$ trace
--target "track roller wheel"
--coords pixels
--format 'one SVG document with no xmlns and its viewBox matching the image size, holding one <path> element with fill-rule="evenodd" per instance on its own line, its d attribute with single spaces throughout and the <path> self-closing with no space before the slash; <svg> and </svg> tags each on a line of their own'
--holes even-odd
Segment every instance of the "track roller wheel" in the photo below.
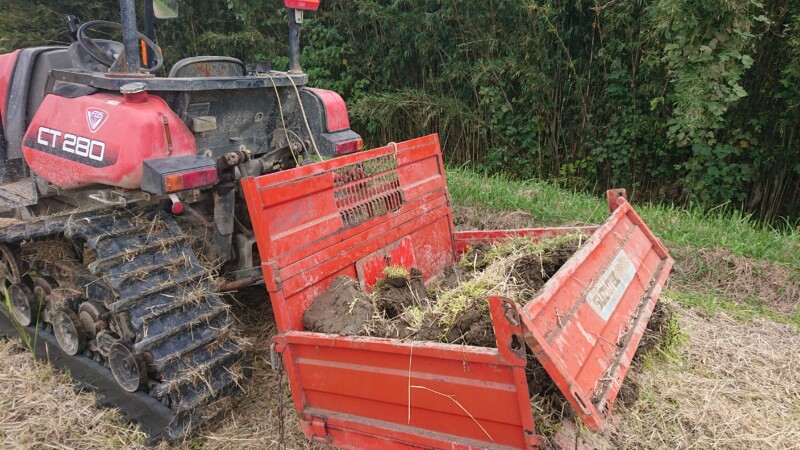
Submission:
<svg viewBox="0 0 800 450">
<path fill-rule="evenodd" d="M 78 317 L 82 325 L 87 337 L 91 339 L 95 337 L 98 330 L 97 323 L 100 319 L 100 316 L 107 311 L 100 303 L 93 301 L 86 301 L 79 306 Z"/>
<path fill-rule="evenodd" d="M 83 351 L 86 342 L 84 328 L 76 315 L 73 311 L 66 309 L 62 309 L 55 312 L 52 317 L 53 331 L 59 345 L 64 352 L 69 355 L 75 355 Z"/>
<path fill-rule="evenodd" d="M 18 264 L 14 255 L 9 247 L 5 245 L 0 245 L 0 283 L 2 283 L 2 287 L 6 289 L 12 285 L 21 282 L 21 276 Z"/>
<path fill-rule="evenodd" d="M 7 287 L 7 292 L 11 306 L 10 311 L 14 319 L 22 326 L 29 326 L 33 324 L 37 321 L 43 302 L 39 302 L 30 289 L 25 285 L 21 283 L 17 283 Z"/>
<path fill-rule="evenodd" d="M 35 300 L 43 311 L 42 316 L 42 320 L 47 323 L 52 323 L 51 317 L 52 313 L 51 309 L 48 307 L 47 298 L 52 293 L 52 287 L 55 283 L 50 281 L 47 277 L 37 277 L 34 283 L 33 292 Z"/>
<path fill-rule="evenodd" d="M 143 385 L 147 378 L 146 363 L 142 357 L 134 355 L 130 348 L 120 341 L 116 341 L 109 349 L 109 364 L 114 378 L 123 389 L 129 392 L 135 392 L 139 387 Z"/>
</svg>

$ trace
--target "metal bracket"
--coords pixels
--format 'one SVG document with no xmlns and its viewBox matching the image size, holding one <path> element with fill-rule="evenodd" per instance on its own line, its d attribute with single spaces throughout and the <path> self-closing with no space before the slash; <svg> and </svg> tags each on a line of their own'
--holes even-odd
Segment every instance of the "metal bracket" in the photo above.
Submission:
<svg viewBox="0 0 800 450">
<path fill-rule="evenodd" d="M 307 419 L 312 434 L 311 439 L 318 442 L 329 442 L 329 436 L 327 431 L 326 418 L 322 417 L 318 417 L 309 415 Z"/>
<path fill-rule="evenodd" d="M 148 201 L 151 199 L 151 195 L 143 191 L 129 191 L 123 192 L 108 190 L 102 190 L 94 194 L 89 194 L 89 198 L 103 204 L 113 206 L 126 206 L 133 203 L 144 201 Z"/>
<path fill-rule="evenodd" d="M 620 189 L 615 189 L 607 190 L 606 194 L 609 208 L 610 212 L 614 212 L 617 208 L 620 205 L 627 201 L 627 193 L 626 189 Z"/>
<path fill-rule="evenodd" d="M 519 306 L 511 300 L 499 297 L 489 297 L 488 300 L 499 353 L 505 362 L 512 365 L 523 366 L 527 363 L 524 339 L 524 332 L 519 315 Z"/>
<path fill-rule="evenodd" d="M 278 343 L 274 342 L 270 344 L 270 365 L 273 371 L 278 371 L 280 362 L 279 354 L 276 350 Z"/>
<path fill-rule="evenodd" d="M 296 9 L 294 10 L 295 16 L 295 21 L 297 24 L 301 24 L 303 22 L 304 18 L 304 11 L 300 9 Z"/>
</svg>

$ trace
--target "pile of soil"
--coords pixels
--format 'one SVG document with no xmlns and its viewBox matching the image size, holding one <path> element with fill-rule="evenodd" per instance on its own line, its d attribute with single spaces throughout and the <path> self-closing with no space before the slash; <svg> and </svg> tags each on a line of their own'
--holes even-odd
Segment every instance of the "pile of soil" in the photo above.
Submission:
<svg viewBox="0 0 800 450">
<path fill-rule="evenodd" d="M 504 296 L 523 304 L 533 299 L 537 293 L 586 240 L 586 235 L 572 234 L 538 241 L 522 238 L 513 239 L 495 246 L 480 244 L 469 248 L 458 264 L 448 268 L 441 282 L 428 290 L 423 283 L 423 275 L 417 268 L 407 272 L 400 268 L 388 268 L 385 278 L 380 281 L 371 295 L 364 293 L 357 281 L 347 277 L 338 277 L 326 292 L 317 298 L 304 316 L 304 326 L 310 331 L 348 335 L 362 335 L 491 347 L 497 346 L 486 298 L 490 295 Z"/>
<path fill-rule="evenodd" d="M 347 335 L 355 335 L 360 333 L 373 315 L 373 305 L 368 295 L 361 290 L 357 281 L 349 277 L 342 276 L 335 279 L 328 290 L 317 298 L 303 316 L 303 324 L 306 329 L 317 332 Z"/>
</svg>

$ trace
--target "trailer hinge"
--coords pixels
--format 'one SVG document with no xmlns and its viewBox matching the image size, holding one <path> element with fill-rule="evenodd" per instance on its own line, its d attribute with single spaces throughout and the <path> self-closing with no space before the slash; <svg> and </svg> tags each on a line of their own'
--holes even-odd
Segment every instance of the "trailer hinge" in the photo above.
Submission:
<svg viewBox="0 0 800 450">
<path fill-rule="evenodd" d="M 317 442 L 321 442 L 325 443 L 329 441 L 329 436 L 327 430 L 326 418 L 322 417 L 308 416 L 307 420 L 310 426 L 310 429 L 312 433 L 311 439 Z"/>
</svg>

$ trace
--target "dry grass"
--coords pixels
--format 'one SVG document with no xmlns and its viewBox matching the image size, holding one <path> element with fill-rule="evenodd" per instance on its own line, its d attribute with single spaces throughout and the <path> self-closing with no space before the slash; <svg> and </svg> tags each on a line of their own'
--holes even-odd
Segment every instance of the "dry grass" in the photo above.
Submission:
<svg viewBox="0 0 800 450">
<path fill-rule="evenodd" d="M 242 319 L 238 325 L 244 339 L 254 344 L 252 350 L 253 360 L 252 364 L 253 376 L 242 385 L 245 392 L 244 397 L 231 409 L 220 414 L 209 424 L 199 431 L 198 436 L 188 442 L 183 442 L 180 446 L 204 447 L 218 449 L 304 448 L 324 448 L 307 440 L 300 431 L 286 375 L 281 375 L 270 367 L 269 347 L 271 338 L 276 334 L 275 324 L 269 300 L 261 287 L 247 289 L 238 295 L 233 307 L 233 312 Z"/>
<path fill-rule="evenodd" d="M 627 408 L 620 405 L 616 413 L 619 418 L 609 445 L 613 448 L 722 448 L 741 449 L 764 448 L 800 448 L 800 332 L 792 325 L 780 324 L 761 318 L 745 323 L 737 321 L 723 313 L 707 315 L 692 309 L 681 308 L 679 322 L 686 339 L 671 358 L 649 360 L 644 372 L 632 374 L 641 389 L 639 400 Z"/>
<path fill-rule="evenodd" d="M 15 343 L 0 338 L 0 418 L 0 449 L 54 448 L 145 448 L 145 435 L 135 426 L 121 424 L 118 410 L 94 407 L 95 397 L 92 393 L 76 394 L 68 376 L 54 372 L 45 364 L 34 361 L 29 352 Z M 191 439 L 171 445 L 161 444 L 157 448 L 211 448 L 215 449 L 266 448 L 323 448 L 308 441 L 300 432 L 286 376 L 281 376 L 269 367 L 269 343 L 276 330 L 268 298 L 260 289 L 251 291 L 232 308 L 237 315 L 247 320 L 239 324 L 244 339 L 257 343 L 253 348 L 253 376 L 242 384 L 246 394 L 236 405 L 215 417 Z M 284 431 L 280 433 L 282 422 Z"/>
<path fill-rule="evenodd" d="M 631 374 L 640 387 L 640 399 L 626 408 L 620 402 L 615 406 L 617 419 L 605 437 L 593 436 L 593 443 L 600 448 L 796 448 L 800 443 L 800 332 L 795 327 L 760 319 L 744 323 L 723 314 L 707 315 L 692 309 L 679 308 L 680 322 L 685 341 L 666 356 L 646 358 L 644 372 Z M 144 435 L 132 426 L 120 425 L 115 410 L 95 408 L 93 394 L 75 394 L 66 376 L 55 374 L 46 366 L 32 361 L 29 353 L 16 351 L 14 344 L 0 340 L 0 412 L 0 448 L 143 448 Z M 246 395 L 234 408 L 222 414 L 190 441 L 179 443 L 174 447 L 211 448 L 322 448 L 307 441 L 299 431 L 287 383 L 269 368 L 268 342 L 275 331 L 270 306 L 264 296 L 254 292 L 251 298 L 234 308 L 240 316 L 247 319 L 241 326 L 246 337 L 256 342 L 253 378 L 244 384 Z M 281 437 L 281 422 L 285 430 Z"/>
<path fill-rule="evenodd" d="M 0 217 L 0 228 L 3 228 L 8 227 L 14 225 L 25 223 L 25 222 L 19 219 L 13 218 L 4 217 Z"/>
<path fill-rule="evenodd" d="M 144 448 L 145 435 L 134 426 L 120 424 L 118 411 L 111 409 L 95 408 L 95 397 L 92 393 L 76 394 L 67 375 L 53 372 L 49 366 L 33 360 L 29 352 L 22 350 L 18 344 L 4 339 L 0 339 L 0 436 L 0 447 L 8 449 L 59 448 Z"/>
<path fill-rule="evenodd" d="M 645 359 L 645 371 L 630 374 L 640 387 L 640 399 L 629 406 L 616 405 L 615 418 L 605 436 L 590 436 L 597 448 L 748 448 L 796 448 L 800 443 L 800 332 L 795 327 L 760 319 L 747 323 L 736 321 L 723 313 L 708 316 L 691 309 L 679 308 L 681 328 L 686 340 L 667 356 L 656 356 Z M 33 362 L 28 352 L 19 352 L 14 343 L 0 340 L 0 412 L 0 448 L 143 448 L 144 435 L 134 427 L 119 424 L 119 414 L 113 410 L 95 408 L 93 394 L 75 394 L 66 376 L 53 373 L 47 366 Z M 287 383 L 269 368 L 268 342 L 275 330 L 268 304 L 255 297 L 252 302 L 237 307 L 238 312 L 249 319 L 243 324 L 244 334 L 260 344 L 255 350 L 254 375 L 245 385 L 246 395 L 235 407 L 217 417 L 190 441 L 179 443 L 173 447 L 192 448 L 323 448 L 306 440 L 299 431 Z M 281 422 L 285 430 L 281 437 Z"/>
</svg>

